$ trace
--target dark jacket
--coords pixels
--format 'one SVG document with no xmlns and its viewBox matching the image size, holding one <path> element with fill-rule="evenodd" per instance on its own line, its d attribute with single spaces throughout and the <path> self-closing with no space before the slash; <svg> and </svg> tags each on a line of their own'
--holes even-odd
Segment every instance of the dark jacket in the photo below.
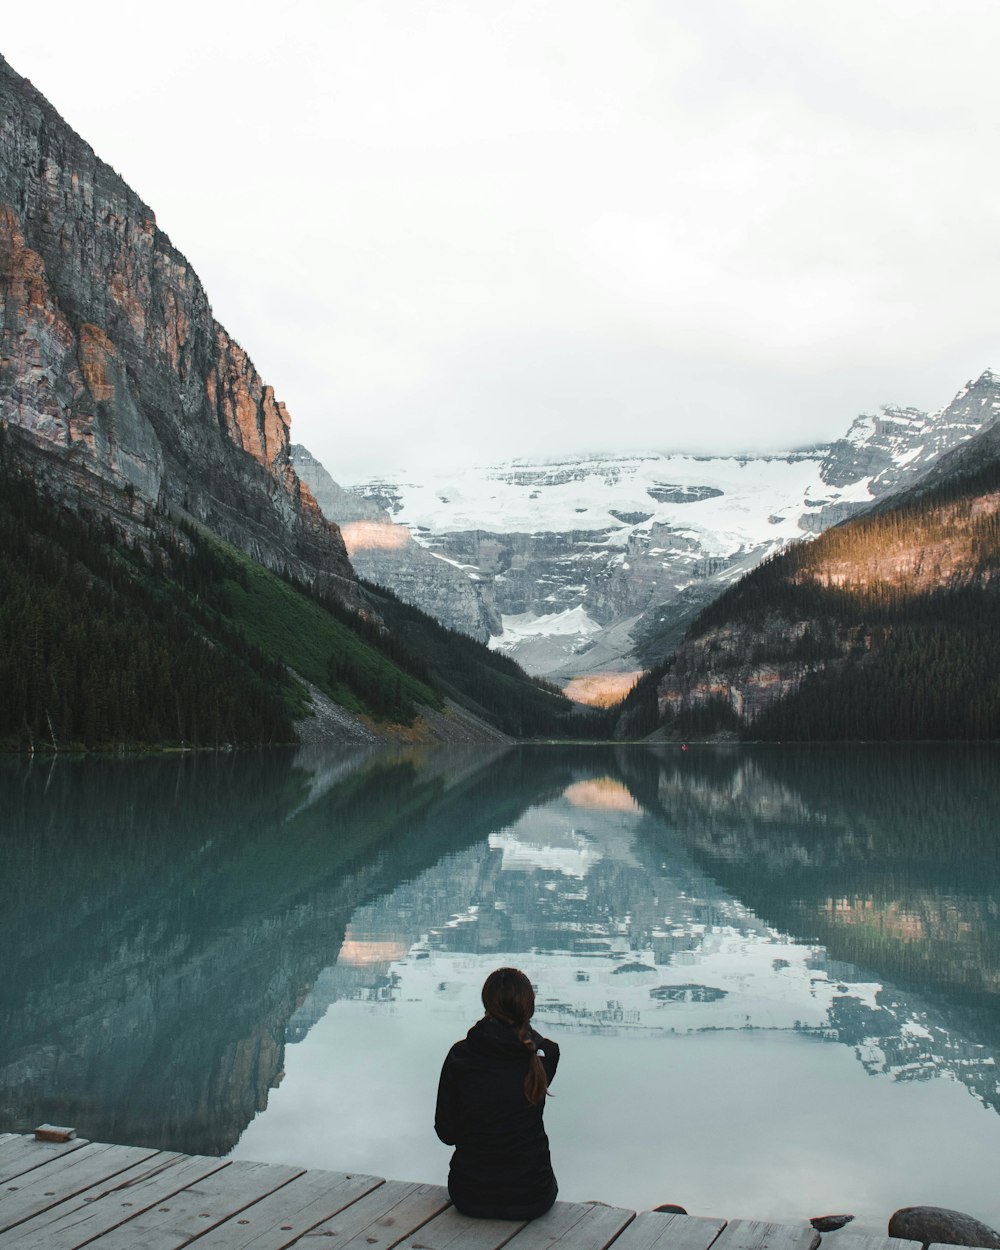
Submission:
<svg viewBox="0 0 1000 1250">
<path fill-rule="evenodd" d="M 543 1104 L 529 1104 L 523 1086 L 531 1056 L 513 1028 L 486 1017 L 470 1028 L 466 1038 L 453 1046 L 446 1057 L 440 1077 L 434 1131 L 444 1143 L 457 1146 L 450 1163 L 448 1188 L 455 1206 L 466 1215 L 488 1218 L 532 1219 L 548 1210 L 556 1198 L 556 1182 L 551 1166 L 548 1140 L 543 1127 Z M 551 1084 L 559 1059 L 559 1046 L 530 1030 Z"/>
</svg>

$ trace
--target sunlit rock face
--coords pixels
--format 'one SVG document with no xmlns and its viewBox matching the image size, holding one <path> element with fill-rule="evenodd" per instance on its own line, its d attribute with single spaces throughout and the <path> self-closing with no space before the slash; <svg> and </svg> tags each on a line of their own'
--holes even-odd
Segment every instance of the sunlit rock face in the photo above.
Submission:
<svg viewBox="0 0 1000 1250">
<path fill-rule="evenodd" d="M 340 526 L 352 565 L 360 577 L 391 590 L 406 602 L 413 604 L 448 626 L 485 643 L 502 628 L 487 580 L 473 580 L 474 570 L 466 570 L 426 550 L 414 540 L 408 528 L 395 522 L 378 502 L 342 488 L 304 446 L 292 445 L 291 461 L 301 481 L 308 486 L 326 517 Z"/>
<path fill-rule="evenodd" d="M 800 524 L 804 531 L 816 533 L 861 511 L 876 500 L 912 484 L 946 452 L 969 439 L 1000 417 L 1000 375 L 988 369 L 977 380 L 968 382 L 945 408 L 935 413 L 886 405 L 873 414 L 862 414 L 853 423 L 845 437 L 831 444 L 820 468 L 820 482 L 807 493 Z"/>
<path fill-rule="evenodd" d="M 658 712 L 667 719 L 712 704 L 726 707 L 748 729 L 775 704 L 794 694 L 816 674 L 834 674 L 859 661 L 867 664 L 867 681 L 878 681 L 878 660 L 887 637 L 870 618 L 864 596 L 896 597 L 895 625 L 906 626 L 939 597 L 959 592 L 969 594 L 962 611 L 991 637 L 986 613 L 998 579 L 994 537 L 1000 501 L 994 478 L 1000 461 L 1000 425 L 994 419 L 975 435 L 941 454 L 907 491 L 896 490 L 871 516 L 850 519 L 808 545 L 785 555 L 766 572 L 771 581 L 764 587 L 764 569 L 751 575 L 714 619 L 706 617 L 676 649 L 657 686 Z M 999 406 L 997 377 L 989 372 L 959 395 L 958 407 L 967 408 L 970 393 L 978 410 L 993 411 Z M 857 597 L 858 606 L 840 613 L 825 594 L 831 591 Z M 757 613 L 747 605 L 755 594 L 768 609 Z M 812 603 L 799 596 L 801 590 L 820 594 Z M 964 718 L 969 714 L 970 699 L 958 700 Z M 944 691 L 942 706 L 947 707 L 948 681 L 940 681 Z M 890 735 L 907 736 L 893 725 Z"/>
<path fill-rule="evenodd" d="M 64 490 L 69 477 L 100 507 L 105 488 L 125 490 L 144 503 L 187 513 L 271 568 L 284 566 L 310 580 L 318 576 L 347 598 L 356 596 L 355 581 L 342 541 L 295 474 L 289 456 L 289 415 L 243 350 L 213 318 L 206 293 L 193 269 L 157 226 L 153 211 L 78 137 L 41 96 L 0 58 L 0 419 L 28 436 L 26 446 L 46 455 L 48 487 Z"/>
<path fill-rule="evenodd" d="M 995 422 L 1000 411 L 1000 379 L 989 370 L 937 413 L 888 407 L 856 419 L 845 436 L 829 446 L 777 454 L 698 456 L 678 453 L 577 457 L 470 468 L 459 473 L 431 472 L 363 483 L 354 488 L 356 498 L 406 526 L 419 544 L 462 569 L 492 594 L 502 622 L 490 644 L 507 652 L 530 671 L 566 683 L 581 677 L 598 678 L 595 697 L 616 678 L 659 661 L 679 643 L 695 614 L 723 590 L 783 546 L 818 533 L 918 479 L 941 455 Z M 387 567 L 384 584 L 398 590 Z"/>
</svg>

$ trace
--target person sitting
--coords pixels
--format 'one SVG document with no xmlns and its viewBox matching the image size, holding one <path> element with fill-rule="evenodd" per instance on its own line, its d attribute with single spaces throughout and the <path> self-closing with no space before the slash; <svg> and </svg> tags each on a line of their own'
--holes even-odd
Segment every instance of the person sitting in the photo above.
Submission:
<svg viewBox="0 0 1000 1250">
<path fill-rule="evenodd" d="M 481 988 L 485 1014 L 449 1052 L 441 1069 L 434 1126 L 440 1141 L 456 1147 L 449 1165 L 448 1190 L 455 1207 L 467 1216 L 528 1221 L 547 1212 L 557 1197 L 557 1185 L 551 1164 L 548 1139 L 543 1126 L 544 1102 L 559 1061 L 559 1045 L 536 1032 L 529 1023 L 534 1011 L 535 995 L 528 977 L 518 969 L 504 967 L 491 972 Z"/>
</svg>

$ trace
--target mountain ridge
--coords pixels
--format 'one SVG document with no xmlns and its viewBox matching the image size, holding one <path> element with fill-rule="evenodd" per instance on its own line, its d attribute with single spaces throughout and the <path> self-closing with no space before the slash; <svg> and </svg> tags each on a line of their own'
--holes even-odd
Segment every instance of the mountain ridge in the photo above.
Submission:
<svg viewBox="0 0 1000 1250">
<path fill-rule="evenodd" d="M 376 531 L 359 522 L 351 548 L 352 561 L 371 579 L 434 614 L 442 614 L 438 584 L 443 578 L 420 549 L 450 564 L 447 575 L 461 595 L 453 569 L 473 581 L 477 602 L 448 617 L 448 624 L 483 637 L 536 673 L 564 683 L 581 675 L 627 675 L 656 663 L 678 642 L 700 609 L 750 569 L 791 542 L 811 537 L 876 503 L 919 477 L 945 452 L 1000 416 L 1000 376 L 988 369 L 935 413 L 889 405 L 855 418 L 843 437 L 827 444 L 785 451 L 725 454 L 642 452 L 529 457 L 464 470 L 385 475 L 322 496 L 330 516 L 347 526 L 359 515 L 378 518 Z"/>
<path fill-rule="evenodd" d="M 618 729 L 627 738 L 651 729 L 668 736 L 699 736 L 716 733 L 770 739 L 861 739 L 996 738 L 1000 733 L 1000 427 L 996 422 L 945 454 L 909 488 L 878 501 L 872 509 L 768 560 L 701 612 L 678 649 L 642 680 L 627 702 Z"/>
<path fill-rule="evenodd" d="M 503 740 L 507 721 L 524 725 L 523 702 L 549 732 L 574 711 L 567 699 L 539 688 L 520 670 L 497 672 L 488 653 L 462 656 L 460 668 L 474 679 L 471 693 L 453 681 L 445 699 L 422 661 L 392 636 L 351 566 L 341 534 L 292 466 L 289 414 L 238 342 L 216 321 L 198 275 L 157 224 L 152 210 L 6 61 L 0 58 L 0 471 L 0 526 L 9 540 L 0 565 L 0 747 L 13 750 L 232 745 L 295 740 L 296 729 L 341 741 L 411 737 L 438 741 Z M 445 630 L 420 621 L 412 632 L 439 657 L 454 645 Z M 489 724 L 479 720 L 468 704 L 490 709 Z"/>
<path fill-rule="evenodd" d="M 204 288 L 191 266 L 156 223 L 154 212 L 57 113 L 38 91 L 0 58 L 0 402 L 6 418 L 44 446 L 150 503 L 186 513 L 270 568 L 291 567 L 298 575 L 316 577 L 346 600 L 361 605 L 340 533 L 326 519 L 290 465 L 288 412 L 240 346 L 214 318 Z"/>
</svg>

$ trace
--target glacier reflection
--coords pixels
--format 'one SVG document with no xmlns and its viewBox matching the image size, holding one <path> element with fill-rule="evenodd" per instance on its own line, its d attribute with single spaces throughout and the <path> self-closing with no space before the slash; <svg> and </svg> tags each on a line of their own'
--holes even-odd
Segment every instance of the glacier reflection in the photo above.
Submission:
<svg viewBox="0 0 1000 1250">
<path fill-rule="evenodd" d="M 645 1206 L 673 1199 L 698 1212 L 796 1218 L 840 1207 L 880 1221 L 896 1206 L 930 1200 L 1000 1222 L 987 1165 L 1000 1145 L 997 1055 L 1000 1045 L 999 754 L 992 748 L 523 748 L 504 752 L 296 752 L 183 760 L 0 762 L 0 1129 L 26 1129 L 43 1120 L 75 1123 L 84 1136 L 212 1153 L 235 1149 L 243 1156 L 441 1181 L 448 1161 L 429 1124 L 440 1057 L 477 1015 L 480 982 L 498 963 L 520 963 L 538 984 L 538 1025 L 559 1035 L 566 1056 L 549 1113 L 563 1195 Z"/>
<path fill-rule="evenodd" d="M 717 1121 L 723 1101 L 725 1134 L 774 1157 L 801 1113 L 771 1098 L 766 1126 L 747 1083 L 766 1090 L 777 1056 L 799 1099 L 812 1099 L 820 1119 L 809 1132 L 829 1138 L 795 1200 L 787 1190 L 790 1161 L 765 1177 L 751 1168 L 746 1200 L 756 1214 L 804 1218 L 812 1185 L 815 1203 L 865 1210 L 851 1183 L 874 1204 L 872 1169 L 887 1171 L 884 1214 L 921 1196 L 903 1182 L 922 1173 L 940 1196 L 942 1159 L 950 1132 L 969 1150 L 974 1103 L 945 1105 L 933 1090 L 900 1110 L 887 1085 L 873 1098 L 862 1087 L 872 1076 L 899 1088 L 938 1077 L 947 1102 L 963 1086 L 983 1108 L 1000 1109 L 997 1073 L 997 854 L 992 819 L 997 777 L 993 754 L 966 753 L 930 763 L 926 753 L 876 752 L 867 761 L 840 751 L 813 757 L 810 770 L 773 754 L 710 752 L 678 762 L 676 753 L 622 751 L 566 754 L 559 787 L 549 786 L 521 815 L 353 913 L 337 963 L 323 972 L 289 1027 L 289 1040 L 302 1040 L 320 1020 L 346 1074 L 354 1071 L 353 1047 L 370 1052 L 375 1021 L 398 1033 L 399 1048 L 381 1048 L 378 1075 L 399 1112 L 398 1132 L 376 1136 L 376 1155 L 419 1179 L 441 1179 L 444 1164 L 425 1135 L 438 1049 L 460 1034 L 478 1012 L 478 988 L 489 969 L 509 961 L 527 969 L 538 987 L 537 1024 L 586 1061 L 598 1039 L 612 1048 L 579 1092 L 605 1109 L 620 1065 L 643 1068 L 647 1083 L 664 1082 L 668 1102 L 640 1093 L 624 1132 L 643 1157 L 623 1160 L 613 1141 L 592 1168 L 591 1187 L 566 1193 L 648 1206 L 669 1196 L 656 1179 L 671 1153 L 661 1129 L 681 1093 L 662 1072 L 680 1052 L 706 1103 L 695 1118 Z M 982 1212 L 993 1185 L 986 1172 L 956 1152 L 949 1202 Z M 886 1166 L 883 1134 L 857 1122 L 885 1101 L 896 1121 L 890 1139 L 898 1175 Z M 238 1153 L 259 1158 L 268 1126 L 264 1115 L 243 1140 Z M 721 1160 L 718 1133 L 702 1144 L 700 1178 Z M 587 1175 L 579 1124 L 568 1151 L 578 1178 Z M 1000 1143 L 996 1117 L 976 1125 L 990 1150 Z M 744 1076 L 726 1095 L 718 1063 Z M 917 1111 L 938 1149 L 906 1120 Z M 945 801 L 950 808 L 950 827 L 931 827 Z M 342 1103 L 350 1095 L 334 1073 L 326 1074 Z M 916 793 L 885 795 L 889 780 Z M 852 1142 L 833 1146 L 839 1130 Z M 698 1053 L 680 1039 L 699 1039 Z"/>
</svg>

